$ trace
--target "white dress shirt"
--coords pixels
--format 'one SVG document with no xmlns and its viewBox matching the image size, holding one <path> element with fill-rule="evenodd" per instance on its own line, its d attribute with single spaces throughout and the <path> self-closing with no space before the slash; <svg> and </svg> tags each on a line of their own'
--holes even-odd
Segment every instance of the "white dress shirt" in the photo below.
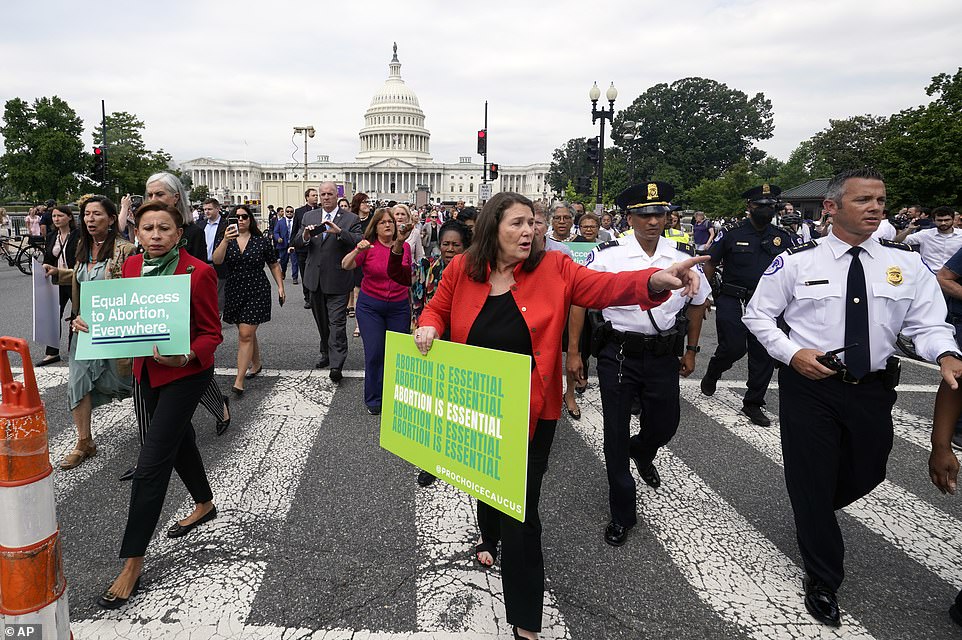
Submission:
<svg viewBox="0 0 962 640">
<path fill-rule="evenodd" d="M 216 220 L 207 219 L 207 224 L 204 229 L 207 248 L 207 256 L 208 262 L 212 261 L 212 255 L 218 227 L 220 222 L 221 216 L 218 216 Z"/>
<path fill-rule="evenodd" d="M 664 237 L 659 238 L 654 254 L 650 256 L 642 249 L 634 233 L 617 239 L 618 245 L 594 249 L 587 259 L 586 266 L 595 271 L 615 273 L 653 268 L 664 268 L 692 257 L 688 253 L 678 250 L 676 242 Z M 700 284 L 698 292 L 694 297 L 681 295 L 679 290 L 672 291 L 669 299 L 649 311 L 658 327 L 653 326 L 648 314 L 637 305 L 609 307 L 603 310 L 603 315 L 617 331 L 629 331 L 650 335 L 656 335 L 673 327 L 677 315 L 687 303 L 701 306 L 707 299 L 711 290 L 706 278 L 699 268 Z"/>
<path fill-rule="evenodd" d="M 942 234 L 934 227 L 929 229 L 925 229 L 909 235 L 905 240 L 905 244 L 918 246 L 922 258 L 931 269 L 938 271 L 962 246 L 962 229 L 952 229 L 950 233 Z"/>
<path fill-rule="evenodd" d="M 882 239 L 889 240 L 893 240 L 897 234 L 895 227 L 887 219 L 883 218 L 880 222 L 879 226 L 876 231 L 872 234 L 872 238 L 879 240 Z"/>
<path fill-rule="evenodd" d="M 801 250 L 791 249 L 775 258 L 762 277 L 746 309 L 743 322 L 772 356 L 788 365 L 797 351 L 804 348 L 826 352 L 844 346 L 847 275 L 852 256 L 846 252 L 852 247 L 832 233 L 815 241 L 816 247 Z M 887 359 L 894 354 L 896 337 L 900 333 L 913 340 L 918 354 L 930 362 L 946 351 L 957 351 L 952 326 L 945 322 L 946 305 L 934 274 L 913 251 L 885 246 L 871 238 L 861 244 L 861 260 L 865 274 L 869 317 L 870 363 L 872 372 L 884 369 Z M 782 313 L 791 330 L 787 336 L 776 324 L 776 318 Z M 845 362 L 845 352 L 838 357 Z"/>
</svg>

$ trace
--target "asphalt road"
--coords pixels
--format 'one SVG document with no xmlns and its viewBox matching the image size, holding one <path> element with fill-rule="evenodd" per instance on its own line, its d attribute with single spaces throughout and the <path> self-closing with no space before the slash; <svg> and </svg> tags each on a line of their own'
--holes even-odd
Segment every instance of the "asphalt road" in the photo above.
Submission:
<svg viewBox="0 0 962 640">
<path fill-rule="evenodd" d="M 362 408 L 362 343 L 351 340 L 347 378 L 336 388 L 314 364 L 318 345 L 313 321 L 296 296 L 259 331 L 266 374 L 250 382 L 247 393 L 233 404 L 233 425 L 223 437 L 215 437 L 213 419 L 200 408 L 194 419 L 221 517 L 179 540 L 168 540 L 161 532 L 189 511 L 189 497 L 179 479 L 173 479 L 158 532 L 148 551 L 141 593 L 119 612 L 100 612 L 94 599 L 115 575 L 131 487 L 115 479 L 135 461 L 138 447 L 130 400 L 97 410 L 92 424 L 99 454 L 73 471 L 55 471 L 56 497 L 75 638 L 507 638 L 512 634 L 505 623 L 499 570 L 483 571 L 470 561 L 476 532 L 472 502 L 440 481 L 426 490 L 416 486 L 414 468 L 378 447 L 378 422 Z M 714 322 L 709 319 L 696 374 L 684 386 L 679 434 L 656 461 L 664 483 L 657 492 L 639 484 L 639 523 L 623 548 L 605 546 L 601 536 L 608 519 L 606 478 L 601 449 L 601 413 L 595 380 L 583 398 L 581 422 L 560 421 L 541 500 L 547 580 L 544 638 L 939 638 L 962 637 L 945 612 L 962 585 L 962 508 L 957 498 L 941 496 L 927 479 L 927 446 L 937 371 L 906 363 L 896 411 L 897 434 L 886 483 L 839 515 L 846 541 L 846 579 L 839 593 L 845 624 L 839 632 L 815 624 L 801 605 L 800 560 L 783 479 L 777 427 L 757 429 L 738 413 L 745 363 L 732 370 L 714 398 L 703 398 L 695 387 L 714 345 Z M 66 405 L 66 366 L 39 369 L 54 464 L 73 446 L 75 436 Z M 30 280 L 14 269 L 0 266 L 0 335 L 30 337 Z M 225 326 L 225 341 L 217 352 L 218 383 L 227 390 L 236 352 L 236 329 Z M 778 391 L 769 391 L 769 412 L 777 417 Z M 32 344 L 35 361 L 43 349 Z"/>
</svg>

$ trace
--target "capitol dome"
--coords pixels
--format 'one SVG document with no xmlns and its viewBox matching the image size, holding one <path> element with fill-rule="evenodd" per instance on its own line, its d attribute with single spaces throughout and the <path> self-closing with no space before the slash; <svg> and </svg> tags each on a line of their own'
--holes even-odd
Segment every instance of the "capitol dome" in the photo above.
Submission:
<svg viewBox="0 0 962 640">
<path fill-rule="evenodd" d="M 395 42 L 393 57 L 389 65 L 389 76 L 380 90 L 375 93 L 364 116 L 365 123 L 359 134 L 361 148 L 356 160 L 368 162 L 389 158 L 397 158 L 413 161 L 430 161 L 429 141 L 430 133 L 424 126 L 425 117 L 415 93 L 405 84 L 400 74 L 401 65 L 397 56 L 397 46 Z"/>
</svg>

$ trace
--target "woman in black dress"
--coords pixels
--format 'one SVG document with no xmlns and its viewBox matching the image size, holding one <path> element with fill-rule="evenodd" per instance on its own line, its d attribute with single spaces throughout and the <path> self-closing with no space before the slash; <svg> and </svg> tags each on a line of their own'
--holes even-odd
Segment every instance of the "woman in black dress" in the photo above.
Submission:
<svg viewBox="0 0 962 640">
<path fill-rule="evenodd" d="M 46 236 L 43 263 L 61 269 L 73 269 L 76 261 L 75 252 L 79 236 L 73 214 L 69 207 L 65 205 L 61 205 L 54 208 L 52 212 L 53 228 Z M 59 348 L 47 345 L 44 359 L 34 365 L 40 367 L 61 361 Z M 71 298 L 71 291 L 69 287 L 59 287 L 60 299 L 60 318 L 62 318 L 67 304 Z M 68 349 L 72 336 L 72 332 L 68 341 Z"/>
<path fill-rule="evenodd" d="M 223 240 L 213 251 L 212 260 L 215 264 L 227 264 L 229 271 L 225 287 L 225 303 L 222 321 L 238 325 L 237 375 L 231 391 L 239 396 L 243 393 L 245 378 L 255 376 L 261 372 L 262 364 L 256 333 L 258 325 L 271 319 L 272 292 L 269 280 L 264 272 L 265 263 L 269 268 L 277 285 L 280 304 L 285 300 L 284 283 L 275 250 L 269 239 L 262 234 L 248 205 L 238 205 L 231 214 L 237 218 L 237 225 L 228 225 Z"/>
</svg>

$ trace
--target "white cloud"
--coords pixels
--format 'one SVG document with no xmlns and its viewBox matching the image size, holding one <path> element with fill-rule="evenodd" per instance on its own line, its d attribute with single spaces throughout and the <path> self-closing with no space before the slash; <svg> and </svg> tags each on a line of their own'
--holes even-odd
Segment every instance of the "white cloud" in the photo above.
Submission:
<svg viewBox="0 0 962 640">
<path fill-rule="evenodd" d="M 784 160 L 798 143 L 827 125 L 828 119 L 867 113 L 885 115 L 926 102 L 924 88 L 935 73 L 954 72 L 962 58 L 962 46 L 955 34 L 962 25 L 962 5 L 952 0 L 906 2 L 717 0 L 587 2 L 489 2 L 482 6 L 435 1 L 338 3 L 285 0 L 254 2 L 80 3 L 59 0 L 45 3 L 4 3 L 6 34 L 0 45 L 0 100 L 57 94 L 78 111 L 90 130 L 99 119 L 101 97 L 109 110 L 134 112 L 147 123 L 145 138 L 151 148 L 163 147 L 181 161 L 203 155 L 270 162 L 291 161 L 293 125 L 313 124 L 319 132 L 311 142 L 310 155 L 328 154 L 336 161 L 352 161 L 358 150 L 357 134 L 370 98 L 386 77 L 392 42 L 397 40 L 404 79 L 416 91 L 426 115 L 434 159 L 449 162 L 473 153 L 475 131 L 482 126 L 484 100 L 490 100 L 490 159 L 505 165 L 549 160 L 551 151 L 571 137 L 594 135 L 587 92 L 596 79 L 603 91 L 612 79 L 620 91 L 616 111 L 654 84 L 691 76 L 711 77 L 751 95 L 762 91 L 774 104 L 776 136 L 760 146 Z"/>
</svg>

